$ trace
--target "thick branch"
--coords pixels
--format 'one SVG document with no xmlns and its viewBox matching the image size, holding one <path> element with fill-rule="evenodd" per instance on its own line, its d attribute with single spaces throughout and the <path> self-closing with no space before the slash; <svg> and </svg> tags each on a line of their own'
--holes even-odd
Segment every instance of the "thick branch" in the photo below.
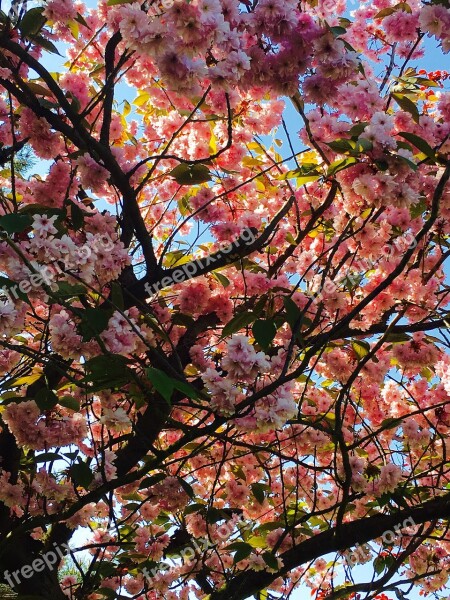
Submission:
<svg viewBox="0 0 450 600">
<path fill-rule="evenodd" d="M 208 600 L 244 600 L 268 586 L 281 575 L 285 575 L 294 568 L 310 562 L 329 553 L 346 550 L 356 545 L 363 544 L 382 536 L 387 530 L 393 530 L 396 525 L 401 526 L 407 518 L 412 519 L 416 525 L 437 519 L 446 519 L 450 517 L 450 493 L 427 502 L 419 507 L 403 510 L 393 514 L 382 514 L 343 524 L 338 537 L 334 528 L 312 537 L 282 554 L 283 568 L 278 572 L 274 573 L 264 572 L 246 571 L 231 580 L 224 588 L 209 595 Z"/>
<path fill-rule="evenodd" d="M 105 51 L 105 85 L 104 87 L 105 97 L 103 105 L 103 119 L 100 137 L 100 142 L 106 145 L 109 145 L 109 138 L 112 113 L 112 109 L 114 98 L 114 63 L 115 51 L 122 38 L 120 32 L 118 31 L 111 37 L 106 46 Z"/>
<path fill-rule="evenodd" d="M 17 80 L 21 86 L 1 78 L 1 84 L 22 104 L 30 108 L 36 116 L 46 119 L 53 128 L 65 136 L 81 150 L 87 152 L 98 162 L 108 170 L 111 176 L 111 181 L 118 189 L 122 195 L 124 204 L 123 215 L 123 229 L 121 239 L 127 247 L 130 242 L 133 230 L 141 245 L 148 272 L 155 274 L 157 267 L 151 237 L 148 233 L 137 200 L 137 193 L 122 170 L 111 151 L 109 144 L 99 141 L 88 132 L 82 124 L 80 116 L 74 110 L 61 89 L 47 70 L 40 63 L 18 44 L 2 36 L 0 40 L 0 47 L 5 48 L 38 73 L 55 97 L 72 126 L 51 110 L 41 105 L 36 97 L 21 78 L 16 74 Z M 3 64 L 14 71 L 14 65 L 4 59 Z"/>
<path fill-rule="evenodd" d="M 154 292 L 189 279 L 198 277 L 227 266 L 255 252 L 263 249 L 281 221 L 288 213 L 295 199 L 292 195 L 284 206 L 275 216 L 260 235 L 249 242 L 247 235 L 241 235 L 233 244 L 230 252 L 221 250 L 206 257 L 197 259 L 179 266 L 157 272 L 138 281 L 128 289 L 129 294 L 140 300 L 144 299 Z M 257 230 L 252 230 L 253 235 Z"/>
</svg>

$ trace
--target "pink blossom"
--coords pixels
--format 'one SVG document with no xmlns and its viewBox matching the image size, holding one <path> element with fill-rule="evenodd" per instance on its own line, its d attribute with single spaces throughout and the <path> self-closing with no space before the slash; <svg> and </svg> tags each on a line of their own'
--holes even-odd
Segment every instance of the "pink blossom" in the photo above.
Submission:
<svg viewBox="0 0 450 600">
<path fill-rule="evenodd" d="M 386 17 L 383 21 L 383 25 L 388 41 L 395 42 L 414 41 L 417 37 L 418 33 L 417 32 L 419 24 L 419 13 L 409 13 L 403 10 L 399 10 L 394 13 Z"/>
<path fill-rule="evenodd" d="M 269 364 L 263 352 L 256 352 L 254 348 L 249 342 L 249 338 L 242 335 L 234 335 L 227 345 L 227 354 L 222 361 L 222 367 L 227 371 L 229 376 L 237 380 L 241 379 L 245 381 L 253 379 L 258 372 L 263 371 L 269 368 Z"/>
<path fill-rule="evenodd" d="M 38 235 L 56 234 L 58 230 L 54 227 L 54 223 L 58 216 L 47 217 L 49 216 L 45 215 L 37 215 L 33 216 L 33 228 Z"/>
<path fill-rule="evenodd" d="M 389 463 L 381 467 L 380 474 L 378 482 L 378 488 L 380 493 L 393 492 L 397 487 L 402 478 L 402 470 L 399 466 L 392 463 Z"/>
<path fill-rule="evenodd" d="M 41 415 L 39 408 L 33 400 L 17 403 L 12 403 L 7 406 L 3 414 L 3 419 L 20 444 L 28 446 L 36 450 L 42 450 L 52 446 L 59 446 L 83 440 L 87 433 L 86 421 L 80 413 L 67 414 L 55 412 L 49 415 Z"/>
</svg>

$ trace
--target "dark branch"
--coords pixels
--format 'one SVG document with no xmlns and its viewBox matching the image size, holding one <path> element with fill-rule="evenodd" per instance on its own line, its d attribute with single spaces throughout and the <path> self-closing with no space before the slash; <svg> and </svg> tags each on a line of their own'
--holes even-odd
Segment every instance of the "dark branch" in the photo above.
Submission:
<svg viewBox="0 0 450 600">
<path fill-rule="evenodd" d="M 380 514 L 341 525 L 341 533 L 338 537 L 334 528 L 312 537 L 280 555 L 283 562 L 283 568 L 275 573 L 246 571 L 235 577 L 222 589 L 209 595 L 208 600 L 245 600 L 269 585 L 280 576 L 285 575 L 294 568 L 301 566 L 329 553 L 342 551 L 358 544 L 363 544 L 382 536 L 384 532 L 394 529 L 397 525 L 401 526 L 406 519 L 412 519 L 417 525 L 437 519 L 448 519 L 450 515 L 450 493 L 425 503 L 421 506 L 391 514 Z"/>
</svg>

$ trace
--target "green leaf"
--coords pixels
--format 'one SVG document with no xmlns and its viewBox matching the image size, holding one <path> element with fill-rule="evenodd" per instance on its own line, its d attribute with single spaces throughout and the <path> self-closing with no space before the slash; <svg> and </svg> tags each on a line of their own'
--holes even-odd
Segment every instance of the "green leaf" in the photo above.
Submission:
<svg viewBox="0 0 450 600">
<path fill-rule="evenodd" d="M 370 123 L 366 122 L 360 122 L 352 126 L 348 133 L 351 137 L 355 138 L 359 138 L 359 137 L 363 132 L 368 125 Z"/>
<path fill-rule="evenodd" d="M 191 485 L 185 481 L 182 477 L 178 476 L 177 479 L 183 489 L 190 498 L 193 499 L 195 498 L 195 494 L 193 489 Z"/>
<path fill-rule="evenodd" d="M 420 372 L 420 375 L 425 379 L 430 382 L 433 378 L 434 377 L 434 373 L 433 370 L 432 370 L 427 367 L 423 367 Z"/>
<path fill-rule="evenodd" d="M 302 182 L 306 183 L 317 180 L 322 174 L 318 171 L 318 165 L 314 163 L 304 163 L 294 170 L 289 171 L 276 176 L 276 180 L 285 180 L 289 179 L 296 178 Z"/>
<path fill-rule="evenodd" d="M 108 6 L 112 6 L 130 3 L 131 3 L 135 0 L 108 0 L 107 5 Z"/>
<path fill-rule="evenodd" d="M 438 83 L 434 81 L 424 77 L 418 77 L 414 79 L 414 82 L 423 86 L 430 87 L 439 87 Z"/>
<path fill-rule="evenodd" d="M 82 228 L 84 223 L 84 213 L 79 206 L 75 203 L 71 201 L 70 203 L 71 207 L 71 218 L 73 226 L 75 230 L 78 230 Z"/>
<path fill-rule="evenodd" d="M 389 163 L 387 161 L 383 160 L 374 160 L 375 164 L 380 171 L 387 171 L 389 167 Z"/>
<path fill-rule="evenodd" d="M 60 454 L 53 452 L 45 452 L 34 457 L 34 461 L 35 463 L 46 462 L 63 459 L 63 458 Z"/>
<path fill-rule="evenodd" d="M 412 10 L 410 6 L 407 2 L 400 2 L 400 3 L 396 5 L 396 8 L 410 14 L 412 13 Z"/>
<path fill-rule="evenodd" d="M 387 430 L 396 428 L 402 423 L 402 419 L 400 418 L 388 417 L 390 418 L 385 419 L 381 422 L 380 427 Z"/>
<path fill-rule="evenodd" d="M 399 10 L 410 13 L 412 12 L 412 10 L 409 4 L 405 2 L 401 2 L 396 5 L 392 7 L 388 7 L 382 10 L 376 14 L 373 18 L 376 19 L 380 19 L 384 18 L 393 14 Z"/>
<path fill-rule="evenodd" d="M 178 208 L 180 212 L 180 213 L 183 217 L 187 215 L 191 212 L 191 210 L 189 202 L 189 196 L 184 196 L 178 200 Z"/>
<path fill-rule="evenodd" d="M 253 551 L 253 549 L 251 545 L 247 543 L 243 542 L 236 542 L 227 547 L 227 549 L 236 550 L 233 560 L 234 565 L 235 564 L 242 560 L 246 559 Z"/>
<path fill-rule="evenodd" d="M 85 27 L 89 29 L 91 29 L 84 18 L 80 13 L 77 13 L 77 17 L 76 15 L 75 20 L 76 21 Z"/>
<path fill-rule="evenodd" d="M 343 138 L 339 138 L 331 142 L 326 143 L 331 149 L 337 152 L 342 153 L 351 151 L 355 148 L 355 143 L 350 140 Z"/>
<path fill-rule="evenodd" d="M 166 478 L 166 474 L 162 473 L 159 473 L 152 476 L 147 477 L 141 481 L 141 482 L 138 489 L 140 490 L 143 489 L 148 488 L 160 482 Z"/>
<path fill-rule="evenodd" d="M 388 555 L 384 557 L 385 566 L 388 570 L 395 562 L 395 560 L 394 556 Z M 410 509 L 409 505 L 406 502 L 404 507 L 407 509 Z M 402 597 L 401 595 L 400 598 Z"/>
<path fill-rule="evenodd" d="M 226 514 L 223 510 L 218 509 L 214 507 L 210 507 L 207 511 L 206 516 L 206 521 L 210 524 L 214 524 L 222 520 L 227 520 L 228 518 Z M 240 542 L 237 543 L 240 544 Z"/>
<path fill-rule="evenodd" d="M 172 318 L 172 322 L 173 324 L 180 325 L 184 327 L 188 327 L 192 326 L 195 321 L 192 317 L 179 313 L 175 313 Z"/>
<path fill-rule="evenodd" d="M 379 556 L 374 560 L 373 565 L 373 567 L 376 574 L 379 575 L 385 570 L 385 562 L 384 557 Z"/>
<path fill-rule="evenodd" d="M 384 9 L 383 9 L 376 14 L 373 18 L 376 19 L 381 19 L 391 15 L 391 14 L 395 13 L 397 9 L 394 7 L 388 7 Z"/>
<path fill-rule="evenodd" d="M 111 577 L 115 575 L 117 571 L 117 567 L 114 563 L 105 561 L 100 561 L 102 562 L 98 562 L 95 574 L 99 575 L 103 578 Z M 109 588 L 100 588 L 103 589 L 111 589 Z"/>
<path fill-rule="evenodd" d="M 192 399 L 194 399 L 198 398 L 198 393 L 196 389 L 192 386 L 189 383 L 173 379 L 172 382 L 173 383 L 173 387 L 184 394 L 188 397 Z"/>
<path fill-rule="evenodd" d="M 254 548 L 263 548 L 267 547 L 267 543 L 266 538 L 265 536 L 253 536 L 249 538 L 248 537 L 247 542 Z"/>
<path fill-rule="evenodd" d="M 349 167 L 357 163 L 357 159 L 353 157 L 347 157 L 349 158 L 342 159 L 335 161 L 329 165 L 327 173 L 327 177 L 333 176 L 340 171 Z"/>
<path fill-rule="evenodd" d="M 279 567 L 278 562 L 276 558 L 272 553 L 268 552 L 264 552 L 262 555 L 263 558 L 266 563 L 270 568 L 275 570 L 278 571 Z"/>
<path fill-rule="evenodd" d="M 58 399 L 58 404 L 73 411 L 78 412 L 80 411 L 80 403 L 77 399 L 72 396 L 65 396 L 63 397 Z"/>
<path fill-rule="evenodd" d="M 48 216 L 52 216 L 56 215 L 60 218 L 65 218 L 65 210 L 61 209 L 48 207 L 42 204 L 37 203 L 35 204 L 29 204 L 21 207 L 20 214 L 35 215 L 42 215 L 44 214 Z"/>
<path fill-rule="evenodd" d="M 181 185 L 194 185 L 206 182 L 211 180 L 211 175 L 209 170 L 206 166 L 201 164 L 189 165 L 185 163 L 181 163 L 170 172 L 169 175 L 174 178 L 177 183 Z"/>
<path fill-rule="evenodd" d="M 30 215 L 25 215 L 16 213 L 12 213 L 0 217 L 0 227 L 10 235 L 14 233 L 22 232 L 32 225 L 32 219 Z"/>
<path fill-rule="evenodd" d="M 296 178 L 296 185 L 300 187 L 308 183 L 314 182 L 318 180 L 321 176 L 322 175 L 304 175 L 306 176 L 301 176 Z"/>
<path fill-rule="evenodd" d="M 84 462 L 78 459 L 78 463 L 71 466 L 69 470 L 69 474 L 74 483 L 78 486 L 87 489 L 93 480 L 94 476 L 89 466 Z"/>
<path fill-rule="evenodd" d="M 60 298 L 68 298 L 82 295 L 86 293 L 86 289 L 83 285 L 79 284 L 70 284 L 67 282 L 63 281 L 58 283 L 58 289 L 55 293 L 56 296 Z"/>
<path fill-rule="evenodd" d="M 124 301 L 122 289 L 121 285 L 117 282 L 113 282 L 111 285 L 111 301 L 114 307 L 121 311 L 125 310 L 124 309 Z"/>
<path fill-rule="evenodd" d="M 238 314 L 227 323 L 224 327 L 222 331 L 222 338 L 227 337 L 232 334 L 242 329 L 255 321 L 256 317 L 254 313 L 250 311 L 246 311 Z"/>
<path fill-rule="evenodd" d="M 101 355 L 94 357 L 85 363 L 87 374 L 82 383 L 91 383 L 90 391 L 99 391 L 103 389 L 111 389 L 130 382 L 133 378 L 133 372 L 127 366 L 127 358 L 121 355 L 110 354 L 106 355 Z"/>
<path fill-rule="evenodd" d="M 342 41 L 347 50 L 351 52 L 355 52 L 356 54 L 356 50 L 347 40 L 343 39 L 342 40 Z M 358 65 L 358 69 L 365 77 L 364 66 L 363 68 L 361 61 Z"/>
<path fill-rule="evenodd" d="M 345 153 L 349 154 L 353 156 L 357 156 L 362 153 L 366 152 L 372 149 L 373 145 L 371 141 L 364 138 L 362 138 L 355 140 L 351 140 L 343 138 L 338 138 L 338 139 L 328 143 L 327 144 L 330 148 L 339 153 Z"/>
<path fill-rule="evenodd" d="M 284 297 L 283 302 L 286 312 L 286 320 L 292 329 L 300 318 L 301 318 L 302 314 L 298 306 L 292 299 L 288 297 Z"/>
<path fill-rule="evenodd" d="M 34 399 L 40 410 L 43 412 L 53 409 L 58 403 L 58 398 L 56 394 L 51 390 L 47 388 L 42 388 L 35 395 Z"/>
<path fill-rule="evenodd" d="M 78 39 L 79 37 L 79 27 L 78 22 L 74 19 L 75 20 L 68 21 L 67 25 L 74 39 Z"/>
<path fill-rule="evenodd" d="M 361 359 L 365 357 L 370 351 L 370 345 L 368 342 L 362 341 L 352 341 L 351 345 L 353 350 L 359 359 Z"/>
<path fill-rule="evenodd" d="M 164 266 L 168 268 L 180 265 L 189 262 L 189 257 L 184 250 L 174 250 L 166 253 L 164 261 Z"/>
<path fill-rule="evenodd" d="M 175 386 L 175 381 L 162 371 L 153 367 L 149 367 L 146 371 L 147 376 L 150 381 L 159 394 L 164 398 L 169 405 L 171 404 L 171 399 Z"/>
<path fill-rule="evenodd" d="M 230 280 L 219 272 L 212 272 L 212 275 L 221 283 L 224 288 L 228 287 L 230 284 Z"/>
<path fill-rule="evenodd" d="M 194 504 L 190 504 L 184 509 L 183 514 L 186 515 L 196 513 L 203 512 L 205 508 L 205 504 L 199 503 L 192 503 Z"/>
<path fill-rule="evenodd" d="M 46 18 L 43 14 L 43 8 L 32 8 L 24 15 L 19 24 L 18 27 L 22 34 L 26 37 L 32 36 L 38 34 L 46 22 Z"/>
<path fill-rule="evenodd" d="M 406 342 L 411 340 L 411 336 L 405 333 L 388 333 L 383 338 L 384 342 L 399 343 Z"/>
<path fill-rule="evenodd" d="M 300 164 L 298 168 L 293 171 L 294 175 L 298 177 L 306 175 L 318 175 L 322 174 L 318 171 L 318 164 L 309 162 L 305 162 L 301 164 Z"/>
<path fill-rule="evenodd" d="M 332 31 L 334 37 L 336 38 L 346 33 L 347 31 L 344 27 L 338 26 L 334 26 L 330 27 L 330 29 L 331 33 Z"/>
<path fill-rule="evenodd" d="M 112 315 L 112 311 L 98 308 L 86 308 L 82 313 L 81 318 L 81 322 L 78 326 L 83 337 L 83 342 L 87 342 L 104 331 L 108 326 L 108 322 Z"/>
<path fill-rule="evenodd" d="M 418 165 L 409 159 L 401 155 L 393 155 L 396 159 L 401 161 L 408 165 L 413 171 L 417 171 L 418 167 Z"/>
<path fill-rule="evenodd" d="M 265 485 L 260 483 L 253 483 L 251 486 L 252 492 L 256 500 L 261 504 L 263 504 L 265 497 Z"/>
<path fill-rule="evenodd" d="M 272 531 L 279 528 L 279 527 L 283 527 L 284 523 L 281 521 L 270 521 L 272 522 L 268 522 L 261 524 L 258 528 L 258 532 L 260 533 L 264 533 Z"/>
<path fill-rule="evenodd" d="M 277 328 L 273 319 L 259 319 L 254 322 L 252 328 L 252 332 L 256 342 L 265 350 L 269 347 L 275 336 L 277 332 Z"/>
<path fill-rule="evenodd" d="M 51 92 L 46 88 L 39 84 L 33 81 L 27 81 L 27 86 L 34 94 L 53 97 Z"/>
<path fill-rule="evenodd" d="M 35 35 L 31 36 L 30 34 L 29 38 L 35 43 L 39 45 L 46 50 L 57 55 L 62 56 L 55 45 L 52 42 L 40 35 Z"/>
<path fill-rule="evenodd" d="M 417 106 L 415 105 L 413 101 L 408 98 L 405 94 L 398 93 L 393 93 L 391 94 L 393 98 L 397 103 L 401 109 L 410 114 L 415 122 L 418 123 L 420 117 Z"/>
<path fill-rule="evenodd" d="M 369 151 L 373 149 L 373 143 L 369 140 L 363 137 L 362 137 L 358 139 L 357 144 L 356 150 L 359 152 L 365 152 Z"/>
<path fill-rule="evenodd" d="M 435 152 L 429 144 L 422 138 L 412 133 L 408 132 L 400 132 L 398 134 L 414 145 L 418 149 L 426 155 L 429 159 L 435 160 L 436 156 Z"/>
<path fill-rule="evenodd" d="M 422 198 L 418 203 L 411 206 L 410 209 L 411 218 L 414 219 L 423 214 L 427 209 L 427 204 L 425 198 Z"/>
</svg>

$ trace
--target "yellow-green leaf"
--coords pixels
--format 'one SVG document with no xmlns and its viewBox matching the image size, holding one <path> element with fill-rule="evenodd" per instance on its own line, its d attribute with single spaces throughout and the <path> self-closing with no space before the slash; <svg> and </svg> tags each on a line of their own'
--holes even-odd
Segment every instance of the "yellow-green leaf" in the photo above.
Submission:
<svg viewBox="0 0 450 600">
<path fill-rule="evenodd" d="M 408 98 L 405 94 L 397 93 L 393 92 L 392 96 L 397 103 L 401 109 L 410 114 L 415 122 L 418 123 L 420 116 L 417 107 L 412 100 Z"/>
<path fill-rule="evenodd" d="M 435 152 L 428 143 L 422 138 L 416 135 L 409 132 L 399 132 L 399 135 L 406 139 L 407 141 L 411 143 L 424 154 L 430 159 L 435 160 L 436 157 Z"/>
</svg>

